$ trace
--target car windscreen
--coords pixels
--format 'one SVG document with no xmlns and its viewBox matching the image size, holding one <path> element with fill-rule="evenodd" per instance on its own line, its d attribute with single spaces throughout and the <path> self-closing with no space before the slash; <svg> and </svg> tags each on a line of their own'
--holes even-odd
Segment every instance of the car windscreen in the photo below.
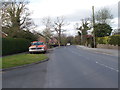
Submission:
<svg viewBox="0 0 120 90">
<path fill-rule="evenodd" d="M 33 42 L 32 45 L 44 45 L 44 43 L 42 42 Z"/>
</svg>

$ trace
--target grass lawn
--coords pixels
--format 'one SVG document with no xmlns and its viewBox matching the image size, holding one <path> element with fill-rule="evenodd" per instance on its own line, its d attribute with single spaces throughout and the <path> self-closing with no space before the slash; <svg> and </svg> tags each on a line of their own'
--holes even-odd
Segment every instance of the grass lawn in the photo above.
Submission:
<svg viewBox="0 0 120 90">
<path fill-rule="evenodd" d="M 12 67 L 19 66 L 27 64 L 30 64 L 36 62 L 41 61 L 48 58 L 45 54 L 20 54 L 16 55 L 6 56 L 2 58 L 2 67 L 3 69 L 6 68 Z M 1 59 L 0 58 L 0 60 L 1 60 Z"/>
</svg>

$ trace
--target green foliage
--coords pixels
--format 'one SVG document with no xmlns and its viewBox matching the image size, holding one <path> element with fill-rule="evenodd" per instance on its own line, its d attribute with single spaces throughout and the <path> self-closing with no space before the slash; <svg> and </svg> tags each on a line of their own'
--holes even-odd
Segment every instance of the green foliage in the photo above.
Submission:
<svg viewBox="0 0 120 90">
<path fill-rule="evenodd" d="M 98 37 L 97 39 L 97 43 L 100 44 L 105 44 L 116 45 L 120 46 L 120 35 L 115 35 L 111 36 L 103 37 Z"/>
<path fill-rule="evenodd" d="M 105 37 L 99 37 L 97 38 L 97 42 L 100 44 L 108 44 L 110 38 L 107 36 Z"/>
<path fill-rule="evenodd" d="M 87 30 L 90 30 L 91 28 L 89 26 L 90 23 L 88 22 L 89 20 L 87 17 L 86 19 L 82 19 L 82 25 L 80 26 L 79 27 L 77 22 L 76 25 L 76 29 L 79 30 L 78 35 L 80 35 L 80 30 L 82 33 L 82 35 L 87 35 Z"/>
<path fill-rule="evenodd" d="M 18 32 L 14 30 L 11 28 L 2 28 L 2 31 L 6 33 L 6 35 L 7 33 L 9 37 L 16 38 L 22 38 L 27 39 L 31 41 L 37 40 L 38 37 L 37 34 L 34 34 L 27 30 L 28 31 L 22 30 L 21 30 Z M 14 32 L 14 33 L 13 34 L 13 32 Z"/>
<path fill-rule="evenodd" d="M 38 36 L 34 34 L 29 31 L 24 31 L 23 29 L 23 31 L 16 33 L 15 38 L 23 38 L 27 39 L 31 41 L 33 41 L 37 40 Z"/>
<path fill-rule="evenodd" d="M 112 28 L 111 29 L 110 25 L 106 24 L 102 24 L 100 23 L 98 24 L 97 24 L 94 26 L 95 32 L 96 37 L 102 37 L 109 36 L 111 34 Z"/>
<path fill-rule="evenodd" d="M 11 38 L 2 38 L 2 55 L 5 55 L 17 53 L 27 51 L 29 46 L 30 46 L 30 41 L 26 39 L 18 38 L 13 38 L 15 39 Z"/>
<path fill-rule="evenodd" d="M 112 35 L 114 36 L 110 36 L 109 44 L 113 45 L 117 45 L 120 46 L 120 35 Z"/>
</svg>

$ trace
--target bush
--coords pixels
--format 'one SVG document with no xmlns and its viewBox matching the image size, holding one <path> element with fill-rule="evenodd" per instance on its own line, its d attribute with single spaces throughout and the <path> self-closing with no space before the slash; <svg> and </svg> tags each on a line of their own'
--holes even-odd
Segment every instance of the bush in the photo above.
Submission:
<svg viewBox="0 0 120 90">
<path fill-rule="evenodd" d="M 112 36 L 102 37 L 98 37 L 97 40 L 97 44 L 105 44 L 116 45 L 120 46 L 120 35 L 114 35 Z"/>
<path fill-rule="evenodd" d="M 117 45 L 120 46 L 120 35 L 112 35 L 114 36 L 110 36 L 109 44 L 113 45 Z"/>
<path fill-rule="evenodd" d="M 98 37 L 97 39 L 97 43 L 100 44 L 108 44 L 109 40 L 109 36 L 105 36 L 107 37 Z"/>
<path fill-rule="evenodd" d="M 6 55 L 11 54 L 23 52 L 28 50 L 28 48 L 30 45 L 30 41 L 26 39 L 19 38 L 15 39 L 17 38 L 2 38 L 2 55 Z"/>
</svg>

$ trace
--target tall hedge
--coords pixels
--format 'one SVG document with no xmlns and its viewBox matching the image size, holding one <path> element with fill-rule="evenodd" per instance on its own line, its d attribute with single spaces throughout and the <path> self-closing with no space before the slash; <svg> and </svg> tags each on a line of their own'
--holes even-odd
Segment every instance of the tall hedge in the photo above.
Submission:
<svg viewBox="0 0 120 90">
<path fill-rule="evenodd" d="M 109 42 L 109 38 L 110 40 L 109 36 L 105 36 L 107 37 L 98 37 L 97 39 L 97 43 L 100 44 L 108 44 Z"/>
<path fill-rule="evenodd" d="M 111 36 L 103 37 L 98 37 L 97 39 L 97 43 L 100 44 L 105 44 L 116 45 L 120 46 L 120 35 L 115 35 Z"/>
<path fill-rule="evenodd" d="M 18 38 L 2 38 L 2 55 L 5 55 L 17 53 L 27 51 L 29 46 L 30 46 L 30 41 L 26 39 Z"/>
<path fill-rule="evenodd" d="M 120 46 L 120 35 L 112 35 L 114 36 L 110 36 L 109 44 L 113 45 L 117 45 Z"/>
</svg>

